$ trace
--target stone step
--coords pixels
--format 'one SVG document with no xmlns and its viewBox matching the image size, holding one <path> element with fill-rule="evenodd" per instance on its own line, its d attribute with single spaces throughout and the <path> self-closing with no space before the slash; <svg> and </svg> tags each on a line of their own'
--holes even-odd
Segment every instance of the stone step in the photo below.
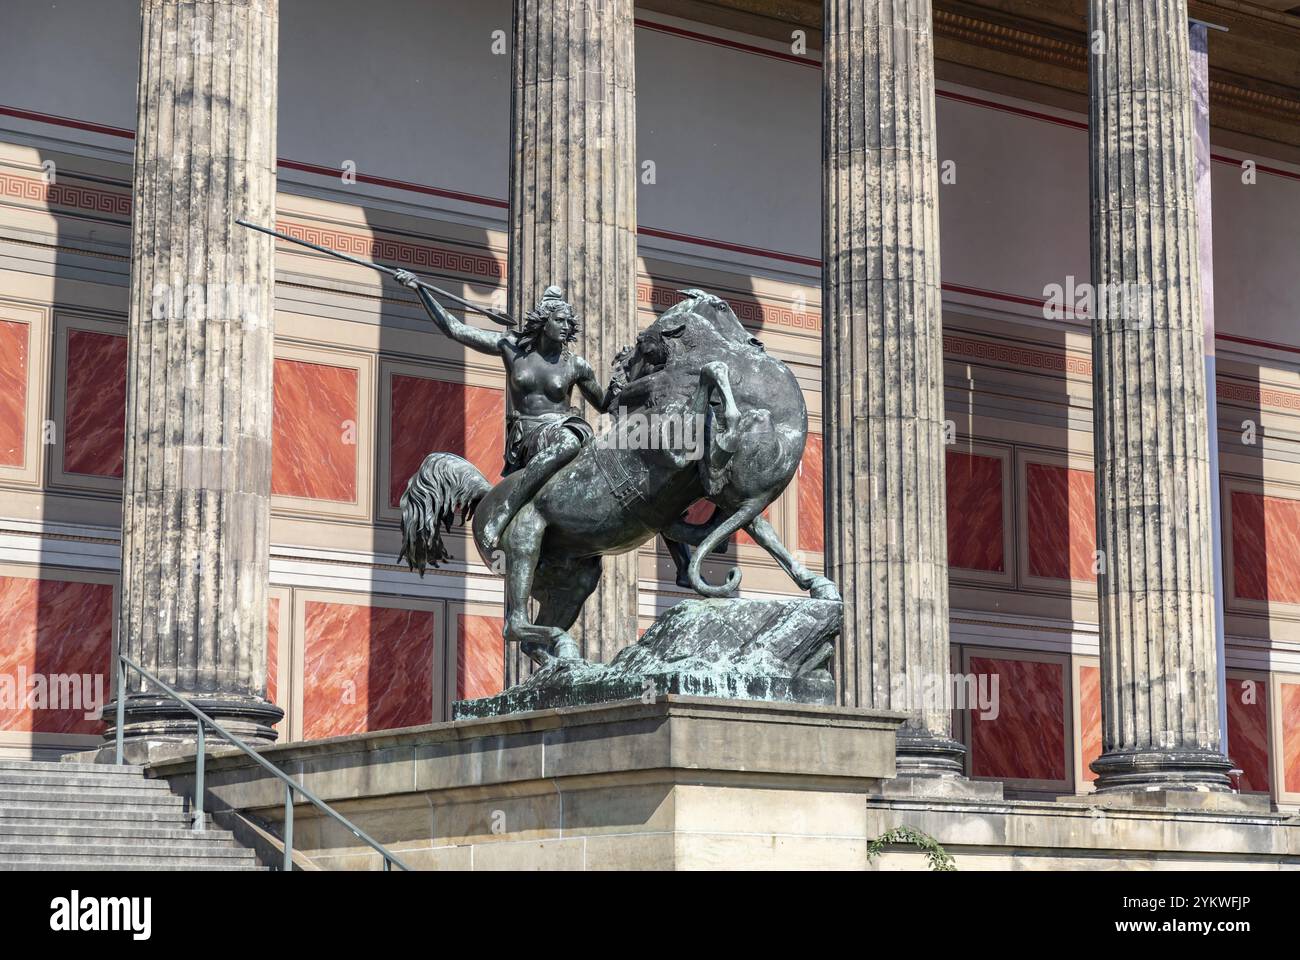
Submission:
<svg viewBox="0 0 1300 960">
<path fill-rule="evenodd" d="M 114 788 L 63 787 L 59 785 L 0 785 L 0 808 L 10 802 L 18 804 L 74 804 L 78 805 L 101 804 L 108 806 L 129 806 L 177 808 L 182 806 L 184 799 L 168 791 L 142 790 L 132 790 L 126 787 Z"/>
<path fill-rule="evenodd" d="M 187 825 L 175 823 L 145 823 L 127 824 L 113 822 L 89 823 L 63 823 L 48 821 L 32 824 L 14 823 L 0 819 L 0 843 L 43 841 L 62 842 L 120 841 L 125 839 L 145 841 L 166 841 L 214 843 L 233 843 L 233 834 L 220 829 L 191 830 Z"/>
<path fill-rule="evenodd" d="M 54 825 L 60 822 L 75 823 L 115 822 L 124 824 L 136 822 L 166 824 L 170 823 L 187 824 L 191 821 L 188 811 L 170 806 L 150 805 L 135 809 L 122 805 L 103 806 L 92 803 L 58 805 L 54 807 L 41 805 L 0 803 L 0 827 L 6 824 L 43 823 Z M 206 815 L 206 822 L 211 823 L 211 815 Z"/>
<path fill-rule="evenodd" d="M 6 759 L 0 759 L 0 772 L 12 771 L 47 772 L 61 774 L 106 774 L 110 773 L 122 776 L 142 777 L 144 768 L 139 765 L 125 764 L 121 765 L 81 763 L 57 761 L 41 761 Z"/>
<path fill-rule="evenodd" d="M 106 775 L 78 774 L 59 776 L 53 773 L 0 770 L 0 789 L 10 786 L 60 786 L 84 788 L 101 788 L 121 790 L 169 791 L 166 781 L 146 779 L 138 775 L 134 777 L 111 774 Z"/>
<path fill-rule="evenodd" d="M 237 862 L 229 863 L 224 862 L 202 863 L 117 860 L 105 863 L 85 863 L 77 861 L 49 861 L 10 863 L 0 862 L 0 872 L 13 871 L 103 872 L 146 871 L 191 872 L 196 870 L 226 872 L 266 872 L 267 868 L 254 861 L 250 863 Z"/>
<path fill-rule="evenodd" d="M 99 862 L 123 858 L 134 859 L 216 858 L 222 860 L 253 859 L 253 851 L 233 845 L 229 840 L 206 843 L 189 840 L 185 841 L 122 843 L 60 842 L 46 837 L 45 841 L 11 842 L 0 842 L 0 862 L 23 861 L 30 858 L 86 862 Z"/>
<path fill-rule="evenodd" d="M 53 762 L 0 760 L 0 870 L 263 870 L 253 851 L 239 846 L 230 832 L 216 828 L 194 832 L 185 799 L 172 793 L 165 781 L 147 779 L 140 767 Z"/>
</svg>

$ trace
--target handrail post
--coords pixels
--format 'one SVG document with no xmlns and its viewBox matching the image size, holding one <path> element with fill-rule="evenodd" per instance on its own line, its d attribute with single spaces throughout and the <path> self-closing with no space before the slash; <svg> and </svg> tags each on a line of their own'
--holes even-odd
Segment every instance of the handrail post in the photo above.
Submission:
<svg viewBox="0 0 1300 960">
<path fill-rule="evenodd" d="M 286 784 L 285 818 L 284 837 L 283 870 L 291 872 L 293 868 L 292 853 L 293 838 L 294 796 L 294 787 L 290 784 Z"/>
<path fill-rule="evenodd" d="M 197 740 L 195 786 L 195 820 L 192 828 L 197 831 L 203 831 L 205 827 L 204 799 L 205 745 L 205 736 L 204 723 L 200 718 L 197 722 Z"/>
<path fill-rule="evenodd" d="M 126 664 L 119 653 L 116 664 L 117 668 L 116 737 L 116 765 L 122 765 L 124 761 L 124 719 L 125 715 L 124 704 L 126 681 Z"/>
</svg>

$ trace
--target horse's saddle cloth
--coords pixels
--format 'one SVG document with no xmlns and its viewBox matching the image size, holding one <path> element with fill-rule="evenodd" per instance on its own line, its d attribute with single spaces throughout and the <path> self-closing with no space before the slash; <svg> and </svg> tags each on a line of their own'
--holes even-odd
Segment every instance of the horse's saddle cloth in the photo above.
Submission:
<svg viewBox="0 0 1300 960">
<path fill-rule="evenodd" d="M 618 503 L 626 508 L 647 500 L 649 470 L 640 458 L 628 455 L 626 450 L 604 447 L 593 442 L 589 447 L 599 471 Z"/>
</svg>

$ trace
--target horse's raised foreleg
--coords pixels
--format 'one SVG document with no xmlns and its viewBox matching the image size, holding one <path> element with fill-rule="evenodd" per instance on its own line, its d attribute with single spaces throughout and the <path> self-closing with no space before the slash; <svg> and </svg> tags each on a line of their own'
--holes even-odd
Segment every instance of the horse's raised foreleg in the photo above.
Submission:
<svg viewBox="0 0 1300 960">
<path fill-rule="evenodd" d="M 535 624 L 528 617 L 528 606 L 547 525 L 534 506 L 527 504 L 519 511 L 507 529 L 502 542 L 506 562 L 505 621 L 505 640 L 520 643 L 522 651 L 540 666 L 544 666 L 553 658 L 574 658 L 581 655 L 576 643 L 562 628 Z"/>
<path fill-rule="evenodd" d="M 676 416 L 662 418 L 657 449 L 663 451 L 674 467 L 681 469 L 710 452 L 720 461 L 715 466 L 720 469 L 739 443 L 736 428 L 741 415 L 731 390 L 727 365 L 719 360 L 704 364 L 694 391 L 681 410 L 681 424 L 674 423 Z"/>
<path fill-rule="evenodd" d="M 760 515 L 745 527 L 747 533 L 770 554 L 802 590 L 809 591 L 812 597 L 819 599 L 841 599 L 837 589 L 832 581 L 825 577 L 816 574 L 804 567 L 783 543 L 770 523 Z"/>
</svg>

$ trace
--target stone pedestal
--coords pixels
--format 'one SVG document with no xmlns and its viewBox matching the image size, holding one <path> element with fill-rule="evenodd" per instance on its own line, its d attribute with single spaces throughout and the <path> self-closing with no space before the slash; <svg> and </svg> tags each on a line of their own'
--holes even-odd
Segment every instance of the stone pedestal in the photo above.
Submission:
<svg viewBox="0 0 1300 960">
<path fill-rule="evenodd" d="M 946 688 L 950 668 L 944 472 L 944 408 L 931 12 L 929 0 L 827 0 L 825 7 L 823 162 L 824 171 L 823 390 L 827 574 L 842 590 L 845 608 L 837 674 L 844 704 L 907 711 L 909 719 L 898 736 L 899 775 L 963 776 L 964 747 L 950 738 L 950 703 L 917 701 L 917 691 Z"/>
<path fill-rule="evenodd" d="M 603 386 L 610 379 L 614 354 L 635 340 L 637 258 L 634 28 L 632 0 L 515 0 L 510 187 L 509 303 L 512 317 L 533 309 L 546 286 L 556 283 L 576 310 L 581 330 L 573 348 L 589 361 Z M 603 560 L 604 577 L 572 630 L 587 660 L 607 661 L 623 646 L 636 640 L 637 571 L 635 551 Z M 518 677 L 519 661 L 514 661 L 508 683 Z"/>
<path fill-rule="evenodd" d="M 1300 868 L 1300 822 L 1224 794 L 1201 794 L 1202 805 L 1160 803 L 1155 792 L 1125 804 L 1118 796 L 1069 798 L 1060 802 L 1005 801 L 967 780 L 893 780 L 895 732 L 903 715 L 847 708 L 668 696 L 647 704 L 636 700 L 591 707 L 563 708 L 262 748 L 261 756 L 288 772 L 415 869 L 925 869 L 924 855 L 914 846 L 887 847 L 878 858 L 867 857 L 871 842 L 897 827 L 910 826 L 934 837 L 960 869 L 1157 869 L 1218 867 Z M 284 786 L 240 752 L 214 745 L 207 768 L 205 808 L 276 867 L 282 860 Z M 296 805 L 294 831 L 298 870 L 379 870 L 382 858 L 344 828 L 306 804 Z M 193 796 L 193 747 L 174 745 L 141 757 L 150 776 L 166 778 L 176 793 Z"/>
<path fill-rule="evenodd" d="M 1229 790 L 1230 761 L 1222 753 L 1217 677 L 1212 520 L 1194 162 L 1195 149 L 1185 0 L 1091 0 L 1090 31 L 1102 46 L 1090 56 L 1091 108 L 1090 121 L 1092 228 L 1094 424 L 1103 735 L 1103 755 L 1093 763 L 1098 792 L 1158 789 Z"/>
<path fill-rule="evenodd" d="M 268 748 L 262 756 L 301 777 L 304 784 L 417 869 L 864 869 L 867 865 L 867 796 L 894 772 L 893 747 L 900 716 L 847 708 L 668 696 L 648 705 L 637 700 L 594 707 L 557 709 Z M 280 836 L 285 790 L 245 756 L 217 747 L 207 769 L 208 809 L 264 824 L 266 834 Z M 295 812 L 295 846 L 316 869 L 380 869 L 380 857 L 335 822 L 300 804 Z M 183 794 L 193 790 L 193 758 L 180 756 L 149 768 Z"/>
<path fill-rule="evenodd" d="M 271 226 L 275 223 L 277 0 L 146 0 L 142 5 L 141 57 L 133 195 L 133 221 L 119 635 L 123 651 L 241 736 L 270 741 L 282 711 L 265 700 L 273 343 L 273 244 L 270 238 L 234 224 L 236 216 Z M 191 715 L 131 672 L 126 685 L 127 735 L 167 740 L 194 736 Z"/>
</svg>

